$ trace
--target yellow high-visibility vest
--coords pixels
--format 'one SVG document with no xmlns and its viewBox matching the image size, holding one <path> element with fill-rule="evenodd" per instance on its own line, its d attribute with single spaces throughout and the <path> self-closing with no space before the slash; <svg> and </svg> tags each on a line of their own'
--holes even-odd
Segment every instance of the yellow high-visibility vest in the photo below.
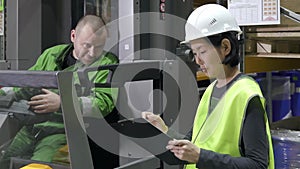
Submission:
<svg viewBox="0 0 300 169">
<path fill-rule="evenodd" d="M 228 89 L 214 109 L 208 117 L 207 116 L 209 110 L 210 100 L 214 85 L 217 82 L 213 82 L 206 90 L 204 94 L 198 107 L 194 122 L 192 137 L 192 142 L 199 147 L 204 149 L 209 150 L 223 154 L 228 154 L 234 157 L 239 157 L 241 156 L 240 152 L 241 130 L 243 124 L 247 106 L 250 100 L 255 96 L 259 96 L 265 108 L 265 100 L 263 96 L 259 86 L 252 78 L 248 77 L 242 77 L 233 83 L 232 86 Z M 268 121 L 267 116 L 265 111 L 264 117 L 265 116 L 266 133 L 267 133 L 269 144 L 269 169 L 274 169 L 274 159 L 272 143 Z M 196 164 L 190 164 L 186 165 L 186 169 L 196 169 Z"/>
</svg>

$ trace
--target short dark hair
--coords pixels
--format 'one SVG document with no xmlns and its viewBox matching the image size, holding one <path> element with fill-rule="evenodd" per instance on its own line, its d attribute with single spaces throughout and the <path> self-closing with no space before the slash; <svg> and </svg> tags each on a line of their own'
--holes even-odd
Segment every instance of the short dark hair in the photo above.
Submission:
<svg viewBox="0 0 300 169">
<path fill-rule="evenodd" d="M 82 17 L 78 22 L 75 28 L 76 32 L 80 33 L 81 29 L 85 26 L 87 25 L 91 27 L 94 32 L 98 33 L 102 33 L 102 30 L 106 31 L 108 34 L 108 31 L 106 27 L 105 23 L 101 17 L 94 15 L 86 15 Z"/>
<path fill-rule="evenodd" d="M 231 49 L 230 53 L 226 56 L 225 57 L 224 61 L 222 63 L 226 65 L 228 64 L 232 67 L 237 66 L 240 62 L 239 50 L 239 46 L 238 33 L 233 31 L 228 31 L 230 32 L 226 32 L 219 34 L 211 36 L 208 37 L 209 41 L 211 42 L 213 46 L 219 48 L 221 47 L 221 43 L 224 38 L 225 40 L 225 38 L 229 40 L 231 45 Z"/>
</svg>

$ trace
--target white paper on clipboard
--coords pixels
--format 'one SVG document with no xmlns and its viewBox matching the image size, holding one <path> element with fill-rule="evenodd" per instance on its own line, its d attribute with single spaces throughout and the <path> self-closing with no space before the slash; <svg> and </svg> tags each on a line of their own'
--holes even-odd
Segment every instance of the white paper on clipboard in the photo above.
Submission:
<svg viewBox="0 0 300 169">
<path fill-rule="evenodd" d="M 113 128 L 123 135 L 137 144 L 158 158 L 170 165 L 176 165 L 185 164 L 189 163 L 187 161 L 183 161 L 177 158 L 171 151 L 166 149 L 166 145 L 167 145 L 169 141 L 173 139 L 159 130 L 144 119 L 142 118 L 138 118 L 136 119 L 130 119 L 120 120 L 119 122 L 110 124 Z"/>
<path fill-rule="evenodd" d="M 280 24 L 280 0 L 250 0 L 252 1 L 246 0 L 228 0 L 228 8 L 235 18 L 240 26 L 261 25 L 267 25 Z"/>
</svg>

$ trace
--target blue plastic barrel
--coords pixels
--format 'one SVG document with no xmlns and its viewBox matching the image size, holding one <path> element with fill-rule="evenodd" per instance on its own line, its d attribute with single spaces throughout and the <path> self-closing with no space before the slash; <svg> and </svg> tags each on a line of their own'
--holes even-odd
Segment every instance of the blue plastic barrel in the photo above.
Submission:
<svg viewBox="0 0 300 169">
<path fill-rule="evenodd" d="M 290 84 L 290 77 L 288 76 L 272 76 L 272 88 L 271 92 L 272 104 L 272 121 L 276 121 L 281 120 L 287 118 L 291 116 L 291 105 Z M 267 90 L 268 82 L 265 77 L 261 77 L 256 79 L 256 80 L 259 84 L 265 97 L 267 96 Z M 269 109 L 267 106 L 267 111 L 269 111 Z"/>
<path fill-rule="evenodd" d="M 293 116 L 300 116 L 300 80 L 296 82 L 294 82 L 295 84 L 295 92 L 292 96 L 292 112 Z"/>
<path fill-rule="evenodd" d="M 300 116 L 300 71 L 294 70 L 290 71 L 282 71 L 281 73 L 282 75 L 286 75 L 290 77 L 291 89 L 291 105 L 292 115 L 295 116 Z"/>
<path fill-rule="evenodd" d="M 273 130 L 271 131 L 273 144 L 274 157 L 275 161 L 275 168 L 278 169 L 296 169 L 300 168 L 300 131 L 294 131 L 283 129 L 285 130 Z"/>
</svg>

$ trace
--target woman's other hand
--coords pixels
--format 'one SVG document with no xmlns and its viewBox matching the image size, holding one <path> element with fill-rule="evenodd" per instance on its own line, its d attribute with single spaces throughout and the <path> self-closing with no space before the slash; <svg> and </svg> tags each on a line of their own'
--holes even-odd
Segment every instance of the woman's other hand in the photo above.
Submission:
<svg viewBox="0 0 300 169">
<path fill-rule="evenodd" d="M 168 142 L 168 144 L 166 148 L 172 152 L 173 152 L 176 157 L 182 160 L 187 161 L 193 163 L 197 163 L 200 156 L 200 148 L 195 145 L 188 140 L 172 140 Z"/>
<path fill-rule="evenodd" d="M 164 133 L 167 133 L 168 129 L 168 127 L 160 116 L 152 113 L 153 112 L 142 112 L 142 117 L 145 119 L 154 126 Z"/>
</svg>

